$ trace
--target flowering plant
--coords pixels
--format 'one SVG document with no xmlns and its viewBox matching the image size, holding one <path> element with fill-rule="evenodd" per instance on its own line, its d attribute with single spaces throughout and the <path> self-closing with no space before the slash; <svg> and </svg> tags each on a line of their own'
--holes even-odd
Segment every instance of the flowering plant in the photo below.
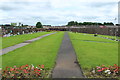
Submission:
<svg viewBox="0 0 120 80">
<path fill-rule="evenodd" d="M 44 68 L 44 65 L 39 65 L 36 67 L 35 68 L 33 64 L 31 65 L 26 65 L 28 64 L 24 65 L 23 65 L 19 67 L 13 66 L 15 67 L 6 67 L 6 69 L 5 70 L 1 70 L 2 74 L 2 77 L 5 78 L 43 78 L 48 76 L 48 71 L 49 69 L 48 68 Z"/>
<path fill-rule="evenodd" d="M 100 75 L 98 76 L 109 77 L 118 77 L 120 74 L 119 75 L 120 67 L 116 64 L 112 65 L 114 66 L 110 66 L 106 67 L 105 65 L 98 66 L 92 70 L 92 73 L 95 74 Z"/>
</svg>

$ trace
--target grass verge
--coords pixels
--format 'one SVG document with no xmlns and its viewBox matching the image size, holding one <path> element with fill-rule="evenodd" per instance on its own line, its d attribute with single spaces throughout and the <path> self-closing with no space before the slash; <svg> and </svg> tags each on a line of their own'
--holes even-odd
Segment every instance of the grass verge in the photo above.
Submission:
<svg viewBox="0 0 120 80">
<path fill-rule="evenodd" d="M 2 38 L 2 49 L 8 47 L 12 46 L 19 43 L 24 42 L 24 41 L 32 39 L 43 35 L 51 33 L 52 32 L 40 32 L 36 33 L 30 34 L 19 35 L 8 37 L 6 37 Z"/>
<path fill-rule="evenodd" d="M 15 66 L 13 65 L 19 66 L 27 64 L 30 65 L 32 64 L 36 66 L 40 64 L 44 64 L 46 67 L 51 68 L 53 67 L 55 62 L 56 56 L 62 40 L 63 34 L 63 32 L 58 32 L 58 33 L 45 37 L 41 39 L 30 44 L 23 47 L 17 49 L 13 51 L 8 53 L 1 56 L 0 56 L 2 59 L 2 66 L 3 70 L 6 66 L 11 66 L 9 67 Z"/>
<path fill-rule="evenodd" d="M 101 38 L 97 37 L 91 36 L 88 34 L 78 33 L 74 33 L 70 32 L 69 34 L 73 45 L 75 49 L 77 56 L 79 62 L 84 72 L 87 70 L 87 71 L 94 67 L 99 66 L 103 64 L 107 66 L 107 65 L 111 65 L 118 64 L 118 42 L 114 41 Z"/>
</svg>

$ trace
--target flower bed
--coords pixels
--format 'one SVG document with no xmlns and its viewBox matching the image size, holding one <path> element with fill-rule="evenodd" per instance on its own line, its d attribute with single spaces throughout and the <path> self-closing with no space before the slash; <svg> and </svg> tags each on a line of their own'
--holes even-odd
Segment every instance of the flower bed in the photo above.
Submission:
<svg viewBox="0 0 120 80">
<path fill-rule="evenodd" d="M 120 72 L 119 74 L 120 68 L 117 64 L 112 65 L 114 66 L 108 66 L 108 67 L 104 65 L 98 66 L 97 67 L 92 69 L 88 74 L 87 72 L 87 77 L 97 77 L 101 78 L 105 77 L 110 78 L 116 78 L 120 77 Z"/>
<path fill-rule="evenodd" d="M 44 67 L 44 65 L 39 65 L 36 67 L 33 66 L 35 65 L 22 65 L 24 66 L 16 67 L 17 66 L 11 67 L 6 67 L 6 69 L 5 70 L 1 70 L 2 76 L 2 78 L 44 78 L 48 77 L 49 69 Z"/>
</svg>

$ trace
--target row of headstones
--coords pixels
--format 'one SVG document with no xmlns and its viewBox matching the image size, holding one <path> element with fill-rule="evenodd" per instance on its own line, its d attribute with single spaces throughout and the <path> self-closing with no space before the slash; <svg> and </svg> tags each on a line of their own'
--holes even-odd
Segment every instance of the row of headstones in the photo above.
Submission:
<svg viewBox="0 0 120 80">
<path fill-rule="evenodd" d="M 120 27 L 116 28 L 72 28 L 71 31 L 74 32 L 83 33 L 96 34 L 97 33 L 98 34 L 105 35 L 116 36 L 120 37 Z"/>
<path fill-rule="evenodd" d="M 120 41 L 120 27 L 116 28 L 72 28 L 71 31 L 77 33 L 83 33 L 94 34 L 95 37 L 99 37 L 111 40 Z M 105 35 L 116 36 L 114 37 L 106 37 L 98 36 L 99 34 L 101 35 Z"/>
<path fill-rule="evenodd" d="M 62 28 L 52 28 L 46 29 L 42 28 L 40 29 L 36 28 L 32 29 L 8 29 L 2 28 L 2 37 L 6 37 L 18 35 L 25 34 L 30 34 L 38 32 L 47 31 L 66 31 L 68 29 Z"/>
<path fill-rule="evenodd" d="M 6 37 L 19 35 L 26 34 L 31 34 L 44 31 L 46 30 L 42 29 L 31 29 L 33 30 L 29 29 L 2 29 L 2 37 Z"/>
</svg>

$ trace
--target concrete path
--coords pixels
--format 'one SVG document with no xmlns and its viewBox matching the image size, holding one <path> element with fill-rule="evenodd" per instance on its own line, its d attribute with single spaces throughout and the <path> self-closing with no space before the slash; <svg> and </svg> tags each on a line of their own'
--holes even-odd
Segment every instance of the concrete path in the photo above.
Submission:
<svg viewBox="0 0 120 80">
<path fill-rule="evenodd" d="M 54 33 L 52 33 L 40 36 L 40 37 L 35 38 L 31 40 L 28 40 L 22 43 L 17 44 L 13 46 L 8 47 L 1 50 L 0 51 L 0 55 L 6 54 L 7 53 L 16 49 L 24 46 L 31 43 L 32 42 L 33 42 L 42 38 L 56 33 L 55 31 Z"/>
<path fill-rule="evenodd" d="M 70 40 L 69 36 L 67 32 L 66 31 L 61 45 L 60 50 L 59 50 L 57 59 L 55 68 L 53 70 L 52 78 L 83 78 L 84 77 L 80 68 L 80 67 L 77 62 L 77 58 L 73 47 L 72 48 L 72 44 Z"/>
</svg>

